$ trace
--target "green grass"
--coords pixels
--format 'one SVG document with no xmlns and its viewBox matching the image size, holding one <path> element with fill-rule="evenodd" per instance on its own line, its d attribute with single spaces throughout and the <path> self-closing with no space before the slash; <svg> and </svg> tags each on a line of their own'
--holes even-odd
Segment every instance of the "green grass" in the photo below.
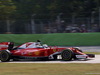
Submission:
<svg viewBox="0 0 100 75">
<path fill-rule="evenodd" d="M 53 34 L 0 34 L 0 42 L 6 41 L 4 42 L 11 41 L 15 42 L 16 45 L 18 45 L 22 44 L 26 42 L 35 41 L 38 39 L 39 39 L 43 42 L 41 43 L 45 43 L 49 45 L 50 46 L 56 46 L 54 45 L 59 46 L 99 46 L 100 44 L 100 33 L 57 33 Z"/>
<path fill-rule="evenodd" d="M 19 63 L 0 63 L 0 75 L 87 75 L 89 73 L 94 73 L 93 75 L 95 75 L 95 73 L 96 73 L 100 73 L 100 64 L 74 64 L 76 63 L 70 64 L 52 64 L 54 63 L 50 64 L 51 63 L 48 64 L 44 63 L 46 64 L 34 63 L 23 63 L 25 64 Z"/>
</svg>

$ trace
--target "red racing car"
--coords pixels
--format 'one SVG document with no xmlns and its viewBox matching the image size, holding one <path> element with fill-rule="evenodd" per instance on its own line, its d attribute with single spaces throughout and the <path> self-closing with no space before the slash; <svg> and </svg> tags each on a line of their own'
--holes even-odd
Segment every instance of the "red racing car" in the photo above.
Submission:
<svg viewBox="0 0 100 75">
<path fill-rule="evenodd" d="M 3 62 L 9 61 L 11 59 L 15 60 L 16 59 L 40 59 L 45 60 L 52 59 L 56 60 L 57 59 L 57 55 L 61 55 L 62 59 L 62 60 L 67 61 L 74 59 L 83 59 L 92 58 L 96 56 L 93 54 L 85 54 L 78 48 L 71 47 L 73 48 L 65 47 L 55 47 L 57 46 L 53 47 L 49 46 L 49 47 L 45 44 L 41 45 L 40 42 L 40 41 L 36 42 L 28 42 L 14 48 L 14 43 L 12 42 L 1 42 L 0 45 L 0 60 Z"/>
</svg>

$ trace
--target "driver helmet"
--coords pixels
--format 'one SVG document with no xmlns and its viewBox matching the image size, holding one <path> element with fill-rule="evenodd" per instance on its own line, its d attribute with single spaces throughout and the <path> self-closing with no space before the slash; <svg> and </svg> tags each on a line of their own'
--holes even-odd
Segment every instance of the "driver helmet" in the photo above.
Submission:
<svg viewBox="0 0 100 75">
<path fill-rule="evenodd" d="M 36 45 L 40 46 L 41 45 L 41 41 L 39 40 L 37 40 Z"/>
<path fill-rule="evenodd" d="M 37 42 L 42 42 L 39 40 L 37 40 Z"/>
</svg>

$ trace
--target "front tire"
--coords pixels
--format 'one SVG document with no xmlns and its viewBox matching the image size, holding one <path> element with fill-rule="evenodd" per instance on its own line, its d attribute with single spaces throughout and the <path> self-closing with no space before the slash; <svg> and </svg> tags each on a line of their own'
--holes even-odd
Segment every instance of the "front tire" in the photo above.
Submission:
<svg viewBox="0 0 100 75">
<path fill-rule="evenodd" d="M 64 49 L 66 50 L 63 50 L 61 54 L 62 60 L 67 61 L 73 60 L 72 59 L 73 55 L 73 51 L 69 49 Z"/>
<path fill-rule="evenodd" d="M 5 50 L 2 50 L 0 53 L 0 57 L 2 62 L 6 62 L 10 60 L 10 58 L 11 54 Z"/>
</svg>

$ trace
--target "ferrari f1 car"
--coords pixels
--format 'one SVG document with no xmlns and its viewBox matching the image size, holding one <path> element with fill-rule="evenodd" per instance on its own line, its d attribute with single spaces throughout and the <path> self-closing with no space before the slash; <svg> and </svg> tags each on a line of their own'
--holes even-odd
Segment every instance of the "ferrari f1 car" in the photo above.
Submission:
<svg viewBox="0 0 100 75">
<path fill-rule="evenodd" d="M 1 42 L 0 45 L 0 59 L 2 62 L 6 62 L 11 60 L 9 59 L 14 59 L 12 60 L 19 59 L 40 59 L 47 60 L 51 59 L 55 60 L 57 59 L 57 55 L 61 55 L 62 59 L 62 60 L 67 61 L 69 61 L 73 59 L 82 59 L 93 58 L 96 56 L 93 54 L 85 54 L 78 48 L 74 47 L 68 48 L 70 47 L 55 47 L 57 46 L 53 47 L 49 46 L 49 48 L 46 44 L 42 45 L 38 44 L 38 42 L 28 42 L 14 48 L 14 43 L 12 42 Z"/>
</svg>

